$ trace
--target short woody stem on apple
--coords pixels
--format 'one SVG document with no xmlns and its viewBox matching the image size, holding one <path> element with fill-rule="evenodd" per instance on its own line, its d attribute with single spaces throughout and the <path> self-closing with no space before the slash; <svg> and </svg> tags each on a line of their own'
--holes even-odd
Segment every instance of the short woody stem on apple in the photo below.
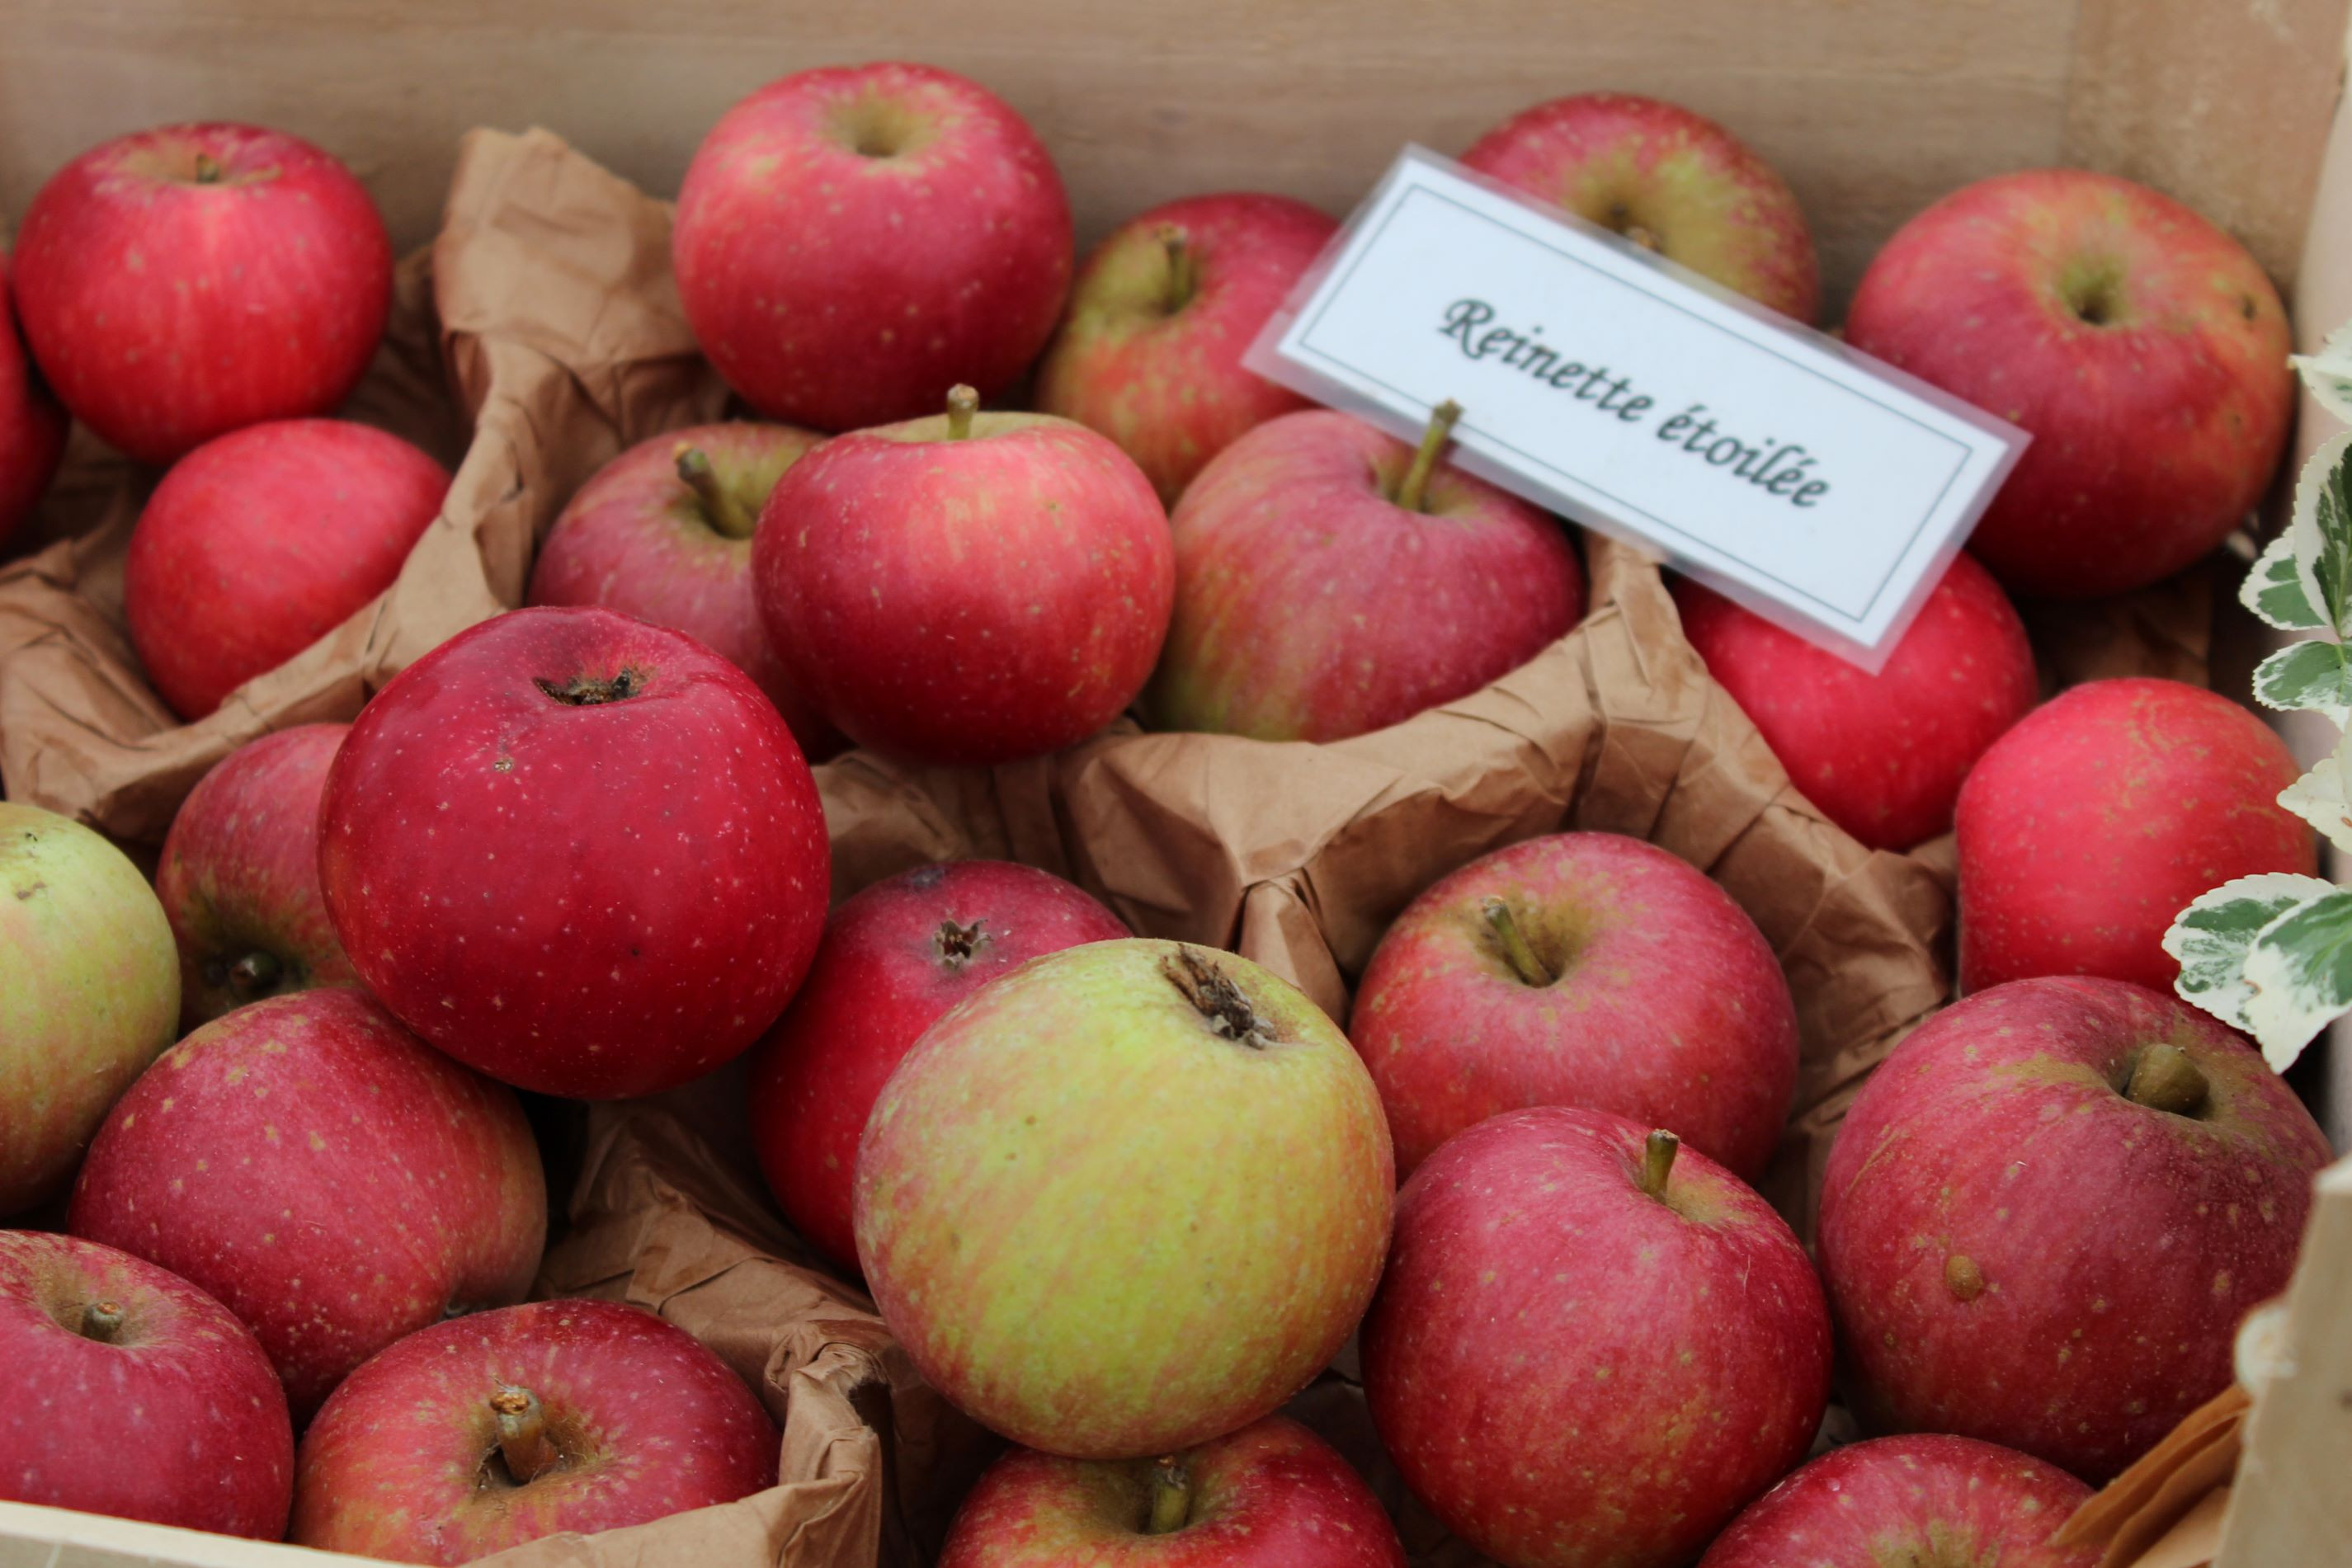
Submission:
<svg viewBox="0 0 2352 1568">
<path fill-rule="evenodd" d="M 707 521 L 719 533 L 731 539 L 745 539 L 753 536 L 758 517 L 720 481 L 706 453 L 683 442 L 676 448 L 675 460 L 678 477 L 697 497 Z"/>
<path fill-rule="evenodd" d="M 1213 1032 L 1252 1049 L 1263 1050 L 1279 1041 L 1272 1022 L 1260 1015 L 1248 997 L 1223 969 L 1188 945 L 1162 963 L 1162 973 L 1209 1025 Z"/>
<path fill-rule="evenodd" d="M 948 438 L 953 440 L 961 440 L 970 436 L 974 415 L 979 408 L 980 399 L 977 391 L 969 385 L 958 384 L 950 389 L 947 396 Z"/>
<path fill-rule="evenodd" d="M 1395 504 L 1406 511 L 1422 511 L 1426 489 L 1438 458 L 1463 411 L 1458 402 L 1449 399 L 1433 408 L 1416 453 L 1396 493 Z"/>
<path fill-rule="evenodd" d="M 2140 1054 L 2125 1089 L 2126 1097 L 2145 1107 L 2185 1116 L 2191 1115 L 2204 1104 L 2210 1093 L 2210 1082 L 2185 1051 L 2174 1045 L 2162 1044 L 2149 1047 Z"/>
<path fill-rule="evenodd" d="M 1145 1533 L 1155 1535 L 1166 1534 L 1181 1528 L 1187 1522 L 1191 1502 L 1190 1476 L 1180 1457 L 1171 1455 L 1157 1459 L 1154 1469 L 1150 1513 Z"/>
<path fill-rule="evenodd" d="M 194 183 L 201 184 L 211 184 L 219 183 L 223 179 L 224 172 L 220 164 L 208 153 L 198 152 L 194 158 Z"/>
<path fill-rule="evenodd" d="M 1499 897 L 1489 896 L 1481 903 L 1481 915 L 1496 937 L 1503 955 L 1511 970 L 1527 986 L 1540 988 L 1553 985 L 1558 978 L 1532 950 L 1508 904 Z"/>
<path fill-rule="evenodd" d="M 1649 1197 L 1664 1199 L 1679 1148 L 1679 1137 L 1668 1131 L 1660 1128 L 1650 1133 L 1645 1139 L 1638 1185 L 1641 1190 Z"/>
<path fill-rule="evenodd" d="M 543 1409 L 536 1395 L 527 1388 L 507 1386 L 492 1396 L 489 1403 L 495 1418 L 500 1454 L 509 1474 L 518 1485 L 525 1485 L 561 1464 L 562 1457 L 546 1432 Z"/>
<path fill-rule="evenodd" d="M 85 1338 L 102 1343 L 113 1343 L 125 1320 L 125 1310 L 113 1301 L 99 1301 L 86 1304 L 79 1327 L 79 1333 Z"/>
<path fill-rule="evenodd" d="M 228 978 L 231 990 L 238 996 L 249 999 L 257 999 L 273 989 L 283 977 L 283 967 L 276 956 L 266 951 L 255 950 L 238 958 L 229 968 Z"/>
<path fill-rule="evenodd" d="M 1174 315 L 1192 300 L 1198 290 L 1198 262 L 1184 231 L 1170 224 L 1160 228 L 1156 236 L 1165 251 L 1168 267 L 1168 285 L 1163 308 L 1166 314 Z"/>
</svg>

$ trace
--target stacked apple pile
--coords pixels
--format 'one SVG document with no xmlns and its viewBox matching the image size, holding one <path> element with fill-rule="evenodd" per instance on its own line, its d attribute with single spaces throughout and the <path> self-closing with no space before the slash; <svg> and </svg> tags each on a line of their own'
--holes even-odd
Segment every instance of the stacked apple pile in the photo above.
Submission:
<svg viewBox="0 0 2352 1568">
<path fill-rule="evenodd" d="M 1824 813 L 1876 848 L 1958 832 L 1966 998 L 1908 1039 L 1856 1101 L 1826 1174 L 1819 1266 L 1755 1190 L 1794 1092 L 1801 1019 L 1780 961 L 1722 889 L 1659 849 L 1606 833 L 1539 836 L 1457 869 L 1402 911 L 1363 975 L 1349 1034 L 1284 980 L 1236 955 L 1137 936 L 1080 889 L 1009 863 L 926 866 L 828 907 L 830 847 L 808 758 L 851 742 L 919 765 L 1003 764 L 1084 741 L 1139 704 L 1147 723 L 1313 743 L 1378 729 L 1505 674 L 1577 622 L 1583 571 L 1559 523 L 1444 464 L 1444 410 L 1417 449 L 1255 380 L 1238 357 L 1332 233 L 1329 218 L 1275 195 L 1201 196 L 1140 215 L 1073 272 L 1069 207 L 1045 149 L 1008 106 L 947 72 L 888 64 L 789 77 L 735 107 L 693 161 L 674 231 L 677 287 L 704 348 L 755 419 L 668 434 L 620 456 L 554 522 L 522 609 L 465 631 L 397 675 L 357 716 L 257 740 L 195 784 L 152 887 L 98 834 L 21 804 L 0 810 L 0 1213 L 56 1225 L 0 1234 L 0 1495 L 436 1563 L 744 1496 L 777 1476 L 776 1426 L 725 1362 L 646 1313 L 527 1295 L 549 1227 L 542 1168 L 516 1091 L 592 1100 L 663 1092 L 750 1052 L 761 1163 L 794 1228 L 870 1292 L 924 1376 L 1016 1447 L 968 1499 L 946 1550 L 956 1568 L 1064 1562 L 1397 1565 L 1403 1547 L 1361 1478 L 1279 1409 L 1358 1337 L 1369 1408 L 1404 1480 L 1449 1528 L 1507 1566 L 2087 1562 L 2049 1538 L 2074 1503 L 2226 1382 L 2237 1321 L 2285 1282 L 2326 1141 L 2246 1042 L 2168 996 L 2161 932 L 2196 891 L 2252 871 L 2311 869 L 2310 835 L 2271 800 L 2294 770 L 2272 734 L 2223 699 L 2162 681 L 2097 682 L 2045 704 L 2008 586 L 2040 594 L 2120 591 L 2190 563 L 2238 522 L 2270 475 L 2288 417 L 2284 317 L 2252 259 L 2196 215 L 2123 181 L 2058 172 L 1986 182 L 1923 214 L 1870 270 L 1848 337 L 2033 431 L 2026 460 L 1885 671 L 1868 677 L 1688 583 L 1676 587 L 1691 640 Z M 330 416 L 366 366 L 388 308 L 390 249 L 365 193 L 323 152 L 266 131 L 191 125 L 111 142 L 61 172 L 25 215 L 16 284 L 36 373 L 0 330 L 0 528 L 14 525 L 54 466 L 65 410 L 163 476 L 132 540 L 124 613 L 156 692 L 193 720 L 383 592 L 439 508 L 448 476 L 400 441 Z M 1549 103 L 1496 129 L 1466 161 L 1801 319 L 1818 305 L 1813 248 L 1786 185 L 1720 127 L 1654 101 L 1602 95 Z M 1804 1467 L 1836 1364 L 1875 1438 Z M 990 410 L 1032 372 L 1034 413 Z"/>
</svg>

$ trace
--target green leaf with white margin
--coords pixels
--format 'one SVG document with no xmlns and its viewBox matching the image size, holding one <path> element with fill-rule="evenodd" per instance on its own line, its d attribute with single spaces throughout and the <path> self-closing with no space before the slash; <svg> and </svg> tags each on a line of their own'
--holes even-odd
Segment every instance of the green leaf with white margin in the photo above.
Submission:
<svg viewBox="0 0 2352 1568">
<path fill-rule="evenodd" d="M 2243 980 L 2252 992 L 2243 1007 L 2248 1025 L 2271 1066 L 2283 1072 L 2320 1030 L 2352 1008 L 2352 891 L 2332 889 L 2325 894 L 2290 906 L 2258 932 L 2244 965 Z"/>
<path fill-rule="evenodd" d="M 2329 437 L 2306 463 L 2298 480 L 2288 533 L 2298 579 L 2308 604 L 2324 614 L 2326 626 L 2340 637 L 2352 635 L 2352 431 Z"/>
<path fill-rule="evenodd" d="M 2352 724 L 2352 672 L 2344 645 L 2321 639 L 2296 643 L 2264 658 L 2253 675 L 2253 693 L 2259 701 L 2273 709 L 2321 711 L 2342 727 Z"/>
<path fill-rule="evenodd" d="M 2271 541 L 2241 588 L 2240 600 L 2246 609 L 2270 626 L 2285 631 L 2322 630 L 2326 622 L 2306 596 L 2297 572 L 2292 531 L 2284 531 Z"/>
<path fill-rule="evenodd" d="M 2281 915 L 2315 898 L 2335 893 L 2334 884 L 2321 878 L 2284 873 L 2264 873 L 2235 879 L 2200 896 L 2179 915 L 2163 939 L 2164 950 L 2181 964 L 2174 988 L 2182 998 L 2240 1030 L 2252 1030 L 2245 1009 L 2253 994 L 2244 977 L 2247 956 L 2258 934 Z"/>
<path fill-rule="evenodd" d="M 2277 803 L 2310 823 L 2338 849 L 2352 853 L 2352 795 L 2347 795 L 2347 782 L 2352 782 L 2352 736 L 2347 736 L 2330 757 L 2325 758 L 2277 796 Z"/>
<path fill-rule="evenodd" d="M 2352 423 L 2352 322 L 2332 332 L 2317 354 L 2290 356 L 2290 361 L 2314 396 L 2337 419 Z"/>
</svg>

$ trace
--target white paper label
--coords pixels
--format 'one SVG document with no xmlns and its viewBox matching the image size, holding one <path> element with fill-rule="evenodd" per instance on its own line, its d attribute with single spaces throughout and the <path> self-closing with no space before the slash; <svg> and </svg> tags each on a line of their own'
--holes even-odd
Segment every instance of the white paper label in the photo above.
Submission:
<svg viewBox="0 0 2352 1568">
<path fill-rule="evenodd" d="M 1650 549 L 1681 570 L 1869 669 L 1880 667 L 2027 442 L 2024 433 L 1829 338 L 1744 299 L 1610 233 L 1492 183 L 1421 148 L 1410 148 L 1257 340 L 1245 361 L 1256 372 L 1413 439 L 1434 405 L 1450 398 L 1463 406 L 1453 457 L 1464 468 L 1576 520 Z"/>
</svg>

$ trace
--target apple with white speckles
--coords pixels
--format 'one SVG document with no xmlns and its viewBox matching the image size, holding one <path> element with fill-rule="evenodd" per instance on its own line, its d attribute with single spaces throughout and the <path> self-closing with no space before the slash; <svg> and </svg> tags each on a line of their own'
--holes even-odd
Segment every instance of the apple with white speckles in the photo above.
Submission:
<svg viewBox="0 0 2352 1568">
<path fill-rule="evenodd" d="M 0 1499 L 268 1540 L 283 1535 L 291 1496 L 294 1441 L 285 1395 L 267 1356 L 247 1330 L 212 1296 L 167 1270 L 109 1247 L 60 1234 L 0 1231 Z"/>
<path fill-rule="evenodd" d="M 330 772 L 320 843 L 320 873 L 330 917 L 362 978 L 392 1012 L 442 1051 L 508 1084 L 574 1098 L 639 1096 L 677 1085 L 737 1056 L 773 1022 L 800 984 L 821 935 L 829 893 L 829 846 L 813 775 L 778 710 L 741 670 L 688 636 L 605 609 L 542 607 L 509 612 L 463 632 L 404 671 L 362 710 Z"/>
<path fill-rule="evenodd" d="M 353 1374 L 321 1410 L 301 1442 L 290 1540 L 305 1546 L 394 1561 L 457 1565 L 555 1532 L 612 1530 L 738 1499 L 775 1484 L 781 1439 L 774 1421 L 727 1363 L 683 1331 L 636 1307 L 602 1301 L 561 1300 L 515 1306 L 429 1327 L 393 1345 Z"/>
<path fill-rule="evenodd" d="M 519 1301 L 534 1277 L 546 1235 L 546 1193 L 537 1146 L 513 1094 L 427 1048 L 359 990 L 326 989 L 266 999 L 224 1015 L 168 1051 L 117 1105 L 93 1144 L 71 1199 L 68 1230 L 161 1264 L 213 1293 L 252 1329 L 283 1380 L 297 1419 L 305 1419 L 352 1368 L 393 1341 L 450 1312 Z"/>
</svg>

